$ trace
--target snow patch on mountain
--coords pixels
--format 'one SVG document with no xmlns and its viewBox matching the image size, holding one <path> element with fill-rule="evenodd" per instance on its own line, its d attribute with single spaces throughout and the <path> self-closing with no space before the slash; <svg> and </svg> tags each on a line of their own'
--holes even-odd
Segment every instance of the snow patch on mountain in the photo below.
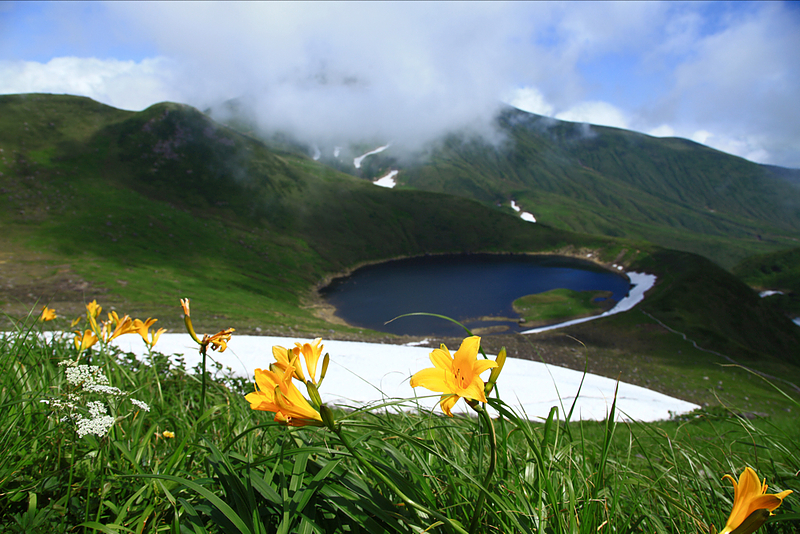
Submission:
<svg viewBox="0 0 800 534">
<path fill-rule="evenodd" d="M 356 169 L 360 169 L 362 161 L 368 156 L 376 154 L 381 152 L 387 149 L 390 145 L 388 144 L 377 148 L 358 157 L 354 158 L 354 165 Z"/>
</svg>

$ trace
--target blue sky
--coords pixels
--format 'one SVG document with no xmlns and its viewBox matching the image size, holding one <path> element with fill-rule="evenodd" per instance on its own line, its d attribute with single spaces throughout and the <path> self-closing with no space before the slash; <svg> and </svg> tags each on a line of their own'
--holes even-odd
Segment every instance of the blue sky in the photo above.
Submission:
<svg viewBox="0 0 800 534">
<path fill-rule="evenodd" d="M 800 168 L 800 5 L 789 2 L 626 2 L 622 3 L 470 2 L 215 3 L 211 2 L 0 2 L 0 93 L 41 92 L 80 94 L 123 109 L 139 110 L 164 99 L 187 103 L 202 109 L 232 97 L 246 96 L 262 128 L 288 130 L 311 142 L 334 144 L 357 138 L 419 146 L 452 129 L 471 128 L 492 137 L 491 118 L 501 102 L 560 119 L 622 127 L 654 135 L 685 137 L 758 162 Z"/>
</svg>

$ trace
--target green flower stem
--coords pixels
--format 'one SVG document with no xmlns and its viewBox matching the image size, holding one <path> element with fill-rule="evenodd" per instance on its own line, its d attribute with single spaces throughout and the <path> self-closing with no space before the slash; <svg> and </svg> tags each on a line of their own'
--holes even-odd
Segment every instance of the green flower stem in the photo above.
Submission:
<svg viewBox="0 0 800 534">
<path fill-rule="evenodd" d="M 452 527 L 453 529 L 461 534 L 469 534 L 459 524 L 448 517 L 440 513 L 430 509 L 418 503 L 403 493 L 392 480 L 361 456 L 349 443 L 342 434 L 341 429 L 341 425 L 335 425 L 331 430 L 336 434 L 340 441 L 347 449 L 354 458 L 388 486 L 399 496 L 404 503 L 415 510 L 420 511 L 433 517 Z"/>
<path fill-rule="evenodd" d="M 483 483 L 483 488 L 488 491 L 488 487 L 495 470 L 497 457 L 497 446 L 496 435 L 492 420 L 488 413 L 483 406 L 477 403 L 473 404 L 469 404 L 479 415 L 486 425 L 489 430 L 490 444 L 490 461 Z M 469 534 L 474 534 L 478 524 L 479 519 L 485 500 L 486 493 L 483 490 L 478 497 L 469 529 Z"/>
<path fill-rule="evenodd" d="M 75 444 L 76 440 L 74 437 L 72 441 L 69 477 L 68 478 L 67 499 L 65 505 L 65 514 L 69 514 L 70 502 L 72 495 L 72 486 L 73 476 L 75 461 Z"/>
<path fill-rule="evenodd" d="M 99 462 L 100 472 L 99 499 L 98 507 L 95 519 L 96 523 L 100 521 L 101 514 L 103 507 L 103 494 L 105 479 L 104 481 L 105 467 L 104 451 L 105 447 L 105 437 L 101 442 L 99 454 L 100 464 Z"/>
<path fill-rule="evenodd" d="M 202 377 L 201 388 L 200 411 L 200 417 L 204 414 L 205 399 L 206 393 L 206 357 L 207 347 L 201 344 L 202 364 Z"/>
</svg>

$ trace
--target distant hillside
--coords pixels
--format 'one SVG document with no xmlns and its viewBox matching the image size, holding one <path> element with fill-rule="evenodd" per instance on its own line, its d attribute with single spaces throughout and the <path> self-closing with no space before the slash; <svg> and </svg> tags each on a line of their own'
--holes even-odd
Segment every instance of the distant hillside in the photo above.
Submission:
<svg viewBox="0 0 800 534">
<path fill-rule="evenodd" d="M 330 275 L 366 262 L 437 252 L 554 252 L 585 255 L 590 250 L 598 260 L 646 269 L 661 278 L 648 309 L 673 327 L 751 360 L 778 358 L 793 364 L 799 361 L 796 326 L 767 310 L 744 284 L 715 265 L 693 255 L 660 249 L 646 242 L 577 233 L 522 221 L 511 209 L 487 202 L 479 185 L 517 187 L 516 200 L 541 217 L 542 212 L 525 203 L 522 177 L 542 174 L 496 157 L 491 166 L 518 170 L 519 179 L 483 180 L 487 159 L 474 169 L 460 159 L 458 174 L 444 156 L 500 154 L 481 144 L 444 146 L 427 166 L 405 172 L 427 174 L 440 165 L 444 184 L 458 176 L 474 179 L 475 198 L 415 189 L 384 189 L 286 148 L 277 151 L 256 138 L 220 124 L 190 106 L 164 102 L 137 113 L 116 110 L 84 98 L 52 95 L 0 95 L 0 303 L 6 312 L 21 313 L 42 297 L 66 316 L 79 313 L 83 303 L 95 298 L 131 314 L 159 316 L 165 325 L 180 325 L 177 299 L 188 296 L 197 300 L 206 320 L 216 326 L 269 327 L 272 332 L 328 332 L 333 325 L 315 314 L 314 287 Z M 575 218 L 590 217 L 584 207 L 595 204 L 605 189 L 599 186 L 581 198 L 578 178 L 591 177 L 623 194 L 623 186 L 593 171 L 555 173 L 552 177 L 574 177 Z M 628 185 L 633 199 L 605 196 L 625 207 L 645 197 Z M 594 224 L 602 228 L 608 221 L 599 217 Z"/>
<path fill-rule="evenodd" d="M 436 193 L 388 190 L 331 169 L 304 156 L 271 150 L 260 141 L 220 125 L 193 108 L 181 104 L 161 103 L 138 113 L 119 111 L 84 98 L 52 95 L 0 96 L 0 216 L 8 246 L 19 259 L 32 247 L 53 256 L 54 271 L 67 262 L 76 275 L 145 306 L 149 302 L 165 306 L 192 290 L 212 293 L 228 305 L 241 301 L 236 291 L 245 291 L 254 310 L 279 310 L 286 323 L 297 313 L 313 323 L 311 311 L 300 309 L 304 298 L 326 275 L 366 262 L 401 256 L 445 252 L 550 250 L 567 246 L 601 247 L 609 241 L 527 224 L 513 216 L 471 200 Z M 11 297 L 32 300 L 16 288 Z"/>
<path fill-rule="evenodd" d="M 498 117 L 499 128 L 506 134 L 506 141 L 495 147 L 478 138 L 450 136 L 421 163 L 404 168 L 395 179 L 404 186 L 433 191 L 440 191 L 508 206 L 511 199 L 545 225 L 580 232 L 645 239 L 663 246 L 699 253 L 729 268 L 748 254 L 791 246 L 792 239 L 800 238 L 800 172 L 755 164 L 684 139 L 656 138 L 625 130 L 558 121 L 509 108 Z M 381 166 L 380 155 L 371 164 Z"/>
<path fill-rule="evenodd" d="M 800 317 L 800 247 L 788 250 L 755 256 L 745 259 L 733 269 L 733 273 L 750 285 L 761 291 L 766 291 L 770 293 L 765 299 L 792 317 Z"/>
</svg>

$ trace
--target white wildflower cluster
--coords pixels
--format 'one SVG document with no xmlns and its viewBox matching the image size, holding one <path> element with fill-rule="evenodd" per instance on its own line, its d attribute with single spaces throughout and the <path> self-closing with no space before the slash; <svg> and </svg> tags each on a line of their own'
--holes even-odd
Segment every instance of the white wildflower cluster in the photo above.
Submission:
<svg viewBox="0 0 800 534">
<path fill-rule="evenodd" d="M 108 415 L 108 409 L 105 403 L 101 401 L 88 401 L 85 406 L 89 413 L 89 417 L 74 413 L 82 402 L 83 398 L 79 395 L 74 393 L 67 393 L 64 401 L 57 399 L 48 399 L 40 401 L 58 410 L 69 411 L 68 415 L 61 418 L 62 422 L 70 420 L 75 422 L 78 435 L 82 437 L 88 434 L 94 434 L 99 437 L 104 437 L 116 421 L 115 417 Z M 76 361 L 66 360 L 58 363 L 66 367 L 65 371 L 67 382 L 78 389 L 80 393 L 96 393 L 112 397 L 127 397 L 129 393 L 109 385 L 109 380 L 102 371 L 102 367 L 87 365 L 78 365 Z M 139 409 L 147 412 L 151 409 L 146 403 L 129 397 L 132 404 Z"/>
<path fill-rule="evenodd" d="M 115 421 L 114 417 L 107 415 L 107 408 L 104 403 L 97 401 L 90 401 L 87 405 L 90 415 L 90 419 L 79 415 L 76 422 L 78 436 L 82 437 L 90 433 L 97 435 L 99 437 L 104 437 L 113 425 Z"/>
<path fill-rule="evenodd" d="M 149 405 L 142 401 L 133 398 L 129 398 L 130 402 L 142 410 L 146 412 L 150 412 L 150 408 Z"/>
<path fill-rule="evenodd" d="M 104 375 L 101 367 L 82 364 L 78 366 L 73 360 L 64 360 L 58 364 L 67 366 L 65 372 L 68 383 L 74 386 L 83 388 L 97 386 L 107 386 L 109 383 L 108 378 Z"/>
</svg>

